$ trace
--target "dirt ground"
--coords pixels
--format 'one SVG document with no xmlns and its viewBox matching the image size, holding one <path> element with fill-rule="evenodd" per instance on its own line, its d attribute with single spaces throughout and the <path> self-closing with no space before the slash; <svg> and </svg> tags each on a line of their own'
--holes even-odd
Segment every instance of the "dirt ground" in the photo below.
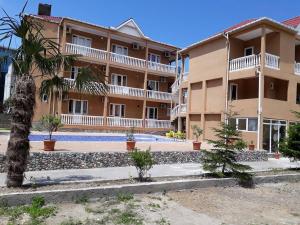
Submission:
<svg viewBox="0 0 300 225">
<path fill-rule="evenodd" d="M 64 225 L 73 225 L 86 224 L 90 225 L 99 224 L 111 224 L 156 225 L 255 225 L 300 225 L 300 183 L 278 183 L 260 185 L 253 189 L 247 189 L 239 187 L 221 188 L 205 188 L 196 190 L 142 195 L 121 194 L 114 198 L 108 198 L 93 200 L 82 198 L 73 203 L 55 205 L 55 213 L 47 218 L 40 220 L 41 224 L 53 225 L 57 224 Z M 15 219 L 12 224 L 31 224 L 29 215 L 23 214 L 16 219 L 16 214 L 12 214 Z M 0 224 L 8 224 L 9 216 L 0 213 Z"/>
</svg>

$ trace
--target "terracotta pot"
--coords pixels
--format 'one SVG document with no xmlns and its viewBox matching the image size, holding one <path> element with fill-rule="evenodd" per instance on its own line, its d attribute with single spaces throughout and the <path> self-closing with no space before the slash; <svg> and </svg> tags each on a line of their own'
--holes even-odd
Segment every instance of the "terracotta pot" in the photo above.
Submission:
<svg viewBox="0 0 300 225">
<path fill-rule="evenodd" d="M 275 160 L 276 159 L 280 159 L 280 153 L 278 152 L 277 151 L 274 155 Z"/>
<path fill-rule="evenodd" d="M 249 150 L 253 151 L 255 149 L 255 145 L 253 144 L 249 144 L 248 146 Z"/>
<path fill-rule="evenodd" d="M 201 146 L 201 142 L 194 141 L 193 144 L 193 150 L 200 150 Z"/>
<path fill-rule="evenodd" d="M 132 151 L 135 147 L 136 141 L 126 141 L 127 149 L 128 151 Z"/>
<path fill-rule="evenodd" d="M 56 140 L 44 140 L 44 151 L 54 151 L 55 144 Z"/>
</svg>

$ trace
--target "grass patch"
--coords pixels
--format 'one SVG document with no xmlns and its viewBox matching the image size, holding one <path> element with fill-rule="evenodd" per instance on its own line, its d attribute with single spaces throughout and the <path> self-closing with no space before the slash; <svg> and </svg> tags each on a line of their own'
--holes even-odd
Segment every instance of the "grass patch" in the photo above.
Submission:
<svg viewBox="0 0 300 225">
<path fill-rule="evenodd" d="M 161 220 L 156 221 L 155 220 L 156 224 L 161 225 L 171 225 L 169 224 L 171 223 L 164 218 L 159 219 Z"/>
<path fill-rule="evenodd" d="M 162 207 L 158 204 L 154 203 L 150 203 L 147 205 L 151 208 L 156 208 L 157 209 Z"/>
<path fill-rule="evenodd" d="M 127 202 L 133 199 L 133 197 L 134 199 L 133 194 L 129 193 L 118 193 L 117 196 L 117 200 L 121 202 Z"/>
<path fill-rule="evenodd" d="M 12 207 L 0 207 L 0 216 L 5 216 L 9 218 L 9 224 L 15 224 L 18 218 L 19 219 L 22 215 L 26 214 L 30 216 L 30 220 L 27 224 L 33 225 L 37 225 L 42 223 L 45 219 L 55 214 L 55 212 L 56 208 L 53 206 L 45 207 L 45 202 L 43 197 L 37 197 L 33 198 L 31 205 L 20 206 Z"/>
<path fill-rule="evenodd" d="M 115 220 L 116 224 L 133 225 L 142 225 L 143 223 L 143 219 L 138 217 L 137 213 L 134 212 L 130 210 L 126 210 L 126 211 L 118 215 Z"/>
<path fill-rule="evenodd" d="M 85 204 L 89 202 L 89 198 L 85 195 L 83 195 L 81 196 L 75 200 L 75 203 L 78 204 Z"/>
</svg>

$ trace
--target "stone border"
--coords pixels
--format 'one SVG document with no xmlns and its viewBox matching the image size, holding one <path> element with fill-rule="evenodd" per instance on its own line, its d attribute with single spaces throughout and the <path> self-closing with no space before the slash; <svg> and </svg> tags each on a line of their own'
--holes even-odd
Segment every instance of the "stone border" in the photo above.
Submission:
<svg viewBox="0 0 300 225">
<path fill-rule="evenodd" d="M 181 180 L 157 182 L 147 183 L 129 184 L 98 187 L 82 188 L 78 189 L 58 190 L 41 191 L 31 192 L 24 192 L 4 194 L 0 194 L 0 202 L 12 206 L 24 204 L 30 204 L 33 197 L 38 196 L 44 197 L 47 203 L 73 202 L 81 197 L 94 198 L 99 198 L 107 196 L 114 196 L 119 193 L 131 193 L 135 194 L 152 193 L 158 192 L 179 190 L 204 188 L 215 187 L 228 187 L 237 185 L 236 179 L 232 178 L 224 178 L 222 179 L 195 179 Z M 254 177 L 255 184 L 286 182 L 300 182 L 300 174 L 286 174 L 284 175 L 280 175 L 262 176 Z"/>
<path fill-rule="evenodd" d="M 131 158 L 127 152 L 88 152 L 84 153 L 80 152 L 42 152 L 38 153 L 31 153 L 28 161 L 27 171 L 51 170 L 70 169 L 87 169 L 92 168 L 115 167 L 121 167 L 133 165 Z M 152 153 L 155 164 L 165 164 L 188 163 L 201 163 L 202 154 L 201 151 L 187 151 L 183 152 L 169 151 L 153 151 Z M 237 159 L 239 161 L 267 161 L 268 159 L 267 151 L 243 151 L 238 154 Z M 6 156 L 0 154 L 0 173 L 5 172 Z"/>
</svg>

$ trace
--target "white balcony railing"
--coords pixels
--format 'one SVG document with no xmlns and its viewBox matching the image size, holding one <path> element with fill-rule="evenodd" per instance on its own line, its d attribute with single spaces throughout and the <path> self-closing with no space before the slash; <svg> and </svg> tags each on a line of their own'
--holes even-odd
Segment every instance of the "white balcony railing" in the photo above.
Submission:
<svg viewBox="0 0 300 225">
<path fill-rule="evenodd" d="M 176 67 L 174 66 L 169 65 L 165 64 L 158 63 L 156 62 L 148 61 L 148 68 L 151 70 L 167 73 L 171 73 L 175 74 Z"/>
<path fill-rule="evenodd" d="M 144 89 L 135 88 L 124 86 L 113 85 L 109 85 L 109 93 L 112 94 L 128 96 L 140 97 L 144 97 Z"/>
<path fill-rule="evenodd" d="M 143 120 L 141 119 L 126 118 L 116 117 L 107 117 L 107 126 L 118 127 L 142 127 L 143 123 Z"/>
<path fill-rule="evenodd" d="M 147 98 L 153 99 L 164 100 L 170 100 L 171 102 L 172 98 L 172 94 L 167 92 L 163 92 L 157 91 L 147 90 Z"/>
<path fill-rule="evenodd" d="M 187 81 L 188 74 L 189 74 L 188 72 L 184 72 L 182 75 L 182 77 L 177 78 L 173 84 L 172 83 L 171 89 L 172 87 L 172 92 L 173 94 L 177 92 L 179 88 L 179 87 L 181 84 L 182 83 L 186 81 Z"/>
<path fill-rule="evenodd" d="M 103 126 L 104 124 L 104 117 L 100 116 L 81 115 L 69 114 L 61 114 L 61 118 L 62 124 L 71 125 L 79 125 L 98 126 Z"/>
<path fill-rule="evenodd" d="M 134 67 L 141 68 L 145 68 L 146 66 L 146 61 L 141 59 L 128 56 L 115 53 L 110 53 L 110 61 L 112 62 L 124 64 Z"/>
<path fill-rule="evenodd" d="M 300 75 L 300 63 L 297 63 L 295 62 L 294 70 L 295 74 Z"/>
<path fill-rule="evenodd" d="M 81 55 L 93 58 L 102 60 L 106 60 L 108 55 L 108 52 L 106 51 L 97 49 L 84 46 L 74 44 L 70 43 L 66 43 L 66 51 L 67 53 Z"/>
<path fill-rule="evenodd" d="M 164 128 L 169 129 L 171 128 L 171 124 L 170 120 L 160 120 L 150 119 L 146 119 L 145 122 L 145 127 L 148 128 Z"/>
<path fill-rule="evenodd" d="M 171 115 L 172 119 L 174 119 L 179 116 L 182 115 L 180 116 L 184 116 L 186 113 L 187 109 L 187 105 L 185 104 L 180 104 L 182 105 L 178 105 L 174 107 L 171 111 Z"/>
<path fill-rule="evenodd" d="M 278 56 L 267 53 L 265 55 L 265 63 L 266 67 L 268 67 L 274 69 L 279 69 L 279 61 L 280 57 Z"/>
<path fill-rule="evenodd" d="M 251 56 L 246 56 L 230 60 L 229 65 L 229 70 L 232 71 L 236 71 L 245 69 L 252 68 L 260 64 L 260 55 L 249 55 Z"/>
</svg>

